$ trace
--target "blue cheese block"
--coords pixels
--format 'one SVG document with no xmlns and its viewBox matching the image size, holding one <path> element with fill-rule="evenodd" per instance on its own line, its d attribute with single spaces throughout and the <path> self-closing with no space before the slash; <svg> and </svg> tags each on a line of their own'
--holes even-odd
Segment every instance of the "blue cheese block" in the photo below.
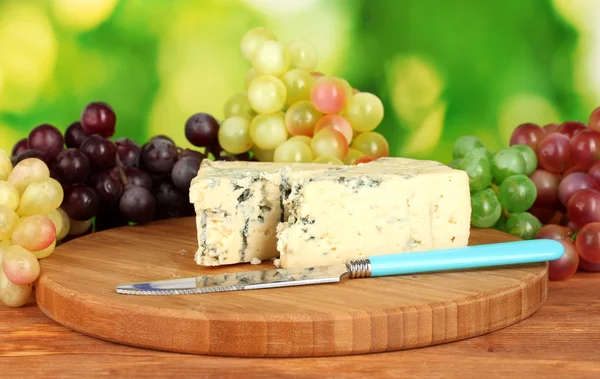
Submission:
<svg viewBox="0 0 600 379">
<path fill-rule="evenodd" d="M 344 262 L 348 259 L 378 255 L 467 246 L 469 237 L 471 209 L 468 177 L 464 171 L 455 170 L 437 162 L 396 158 L 386 158 L 342 172 L 323 172 L 307 178 L 293 178 L 288 182 L 292 190 L 284 203 L 289 213 L 289 218 L 278 226 L 278 248 L 281 266 L 286 268 L 325 265 Z"/>
</svg>

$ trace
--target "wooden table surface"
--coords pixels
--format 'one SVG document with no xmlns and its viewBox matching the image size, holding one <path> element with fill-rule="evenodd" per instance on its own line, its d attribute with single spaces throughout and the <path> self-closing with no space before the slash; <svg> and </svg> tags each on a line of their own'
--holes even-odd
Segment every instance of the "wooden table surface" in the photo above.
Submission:
<svg viewBox="0 0 600 379">
<path fill-rule="evenodd" d="M 600 378 L 600 274 L 578 273 L 566 282 L 551 282 L 547 302 L 538 312 L 521 323 L 488 335 L 453 343 L 420 349 L 368 355 L 326 358 L 280 359 L 252 359 L 196 356 L 153 351 L 113 344 L 82 335 L 60 326 L 46 317 L 33 302 L 25 307 L 13 309 L 0 305 L 0 378 L 64 378 L 82 375 L 87 378 L 96 377 L 119 377 L 268 378 L 341 378 L 464 377 L 507 378 L 520 377 L 543 378 Z"/>
</svg>

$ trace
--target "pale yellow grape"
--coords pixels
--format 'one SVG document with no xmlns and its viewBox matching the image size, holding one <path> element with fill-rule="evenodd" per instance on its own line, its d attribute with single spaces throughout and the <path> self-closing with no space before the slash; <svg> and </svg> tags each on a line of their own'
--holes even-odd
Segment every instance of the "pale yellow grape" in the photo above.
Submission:
<svg viewBox="0 0 600 379">
<path fill-rule="evenodd" d="M 88 231 L 92 223 L 92 219 L 81 221 L 70 219 L 69 221 L 70 227 L 68 233 L 69 236 L 71 236 L 75 237 L 83 234 Z"/>
<path fill-rule="evenodd" d="M 317 67 L 318 61 L 318 53 L 316 47 L 308 41 L 303 39 L 297 39 L 290 42 L 285 46 L 290 56 L 290 63 L 292 68 L 297 68 L 309 71 L 313 71 Z"/>
<path fill-rule="evenodd" d="M 63 239 L 67 236 L 70 229 L 70 220 L 68 216 L 65 211 L 61 208 L 57 208 L 56 211 L 60 214 L 62 221 L 60 230 L 57 229 L 56 238 L 57 241 L 61 241 Z"/>
<path fill-rule="evenodd" d="M 13 210 L 16 210 L 19 204 L 20 195 L 17 189 L 11 184 L 6 181 L 0 181 L 0 205 L 4 205 L 8 207 Z"/>
<path fill-rule="evenodd" d="M 244 117 L 250 119 L 254 117 L 255 113 L 248 101 L 246 93 L 237 93 L 232 96 L 224 103 L 223 110 L 225 119 L 235 116 L 239 116 Z"/>
<path fill-rule="evenodd" d="M 54 210 L 45 215 L 51 220 L 55 227 L 55 238 L 58 239 L 58 234 L 63 228 L 63 217 L 61 213 L 59 212 L 58 208 Z M 68 216 L 67 219 L 68 221 Z"/>
<path fill-rule="evenodd" d="M 312 87 L 315 81 L 311 74 L 307 71 L 298 69 L 294 69 L 285 73 L 281 78 L 286 88 L 286 96 L 287 94 L 285 105 L 289 106 L 299 101 L 306 100 L 310 100 Z"/>
<path fill-rule="evenodd" d="M 274 158 L 274 149 L 262 149 L 258 146 L 254 145 L 252 149 L 253 155 L 254 153 L 255 158 L 261 162 L 273 162 Z"/>
<path fill-rule="evenodd" d="M 332 128 L 325 128 L 315 134 L 311 142 L 311 149 L 315 157 L 326 156 L 330 156 L 342 160 L 347 156 L 348 150 L 348 142 L 342 133 Z"/>
<path fill-rule="evenodd" d="M 232 116 L 234 117 L 227 118 L 221 125 L 218 132 L 218 139 L 219 143 L 224 150 L 235 155 L 247 152 L 253 145 L 249 132 L 249 121 L 247 118 L 240 116 Z"/>
<path fill-rule="evenodd" d="M 50 175 L 47 165 L 41 160 L 37 158 L 27 158 L 18 163 L 11 172 L 7 180 L 10 183 L 22 194 L 27 186 L 31 183 L 47 179 Z"/>
<path fill-rule="evenodd" d="M 257 115 L 252 121 L 250 128 L 250 135 L 254 143 L 260 148 L 264 150 L 271 150 L 276 148 L 280 144 L 287 140 L 288 134 L 285 124 L 284 116 L 282 112 L 277 112 L 277 113 Z"/>
<path fill-rule="evenodd" d="M 5 181 L 8 177 L 12 169 L 12 164 L 9 156 L 5 150 L 1 148 L 0 149 L 0 180 Z"/>
<path fill-rule="evenodd" d="M 6 276 L 3 270 L 0 270 L 0 301 L 4 303 L 6 306 L 13 307 L 20 307 L 26 304 L 30 297 L 32 292 L 32 284 L 24 285 L 17 285 L 10 282 Z"/>
<path fill-rule="evenodd" d="M 287 129 L 292 136 L 305 136 L 309 137 L 313 136 L 314 129 L 317 122 L 322 118 L 322 114 L 317 110 L 311 102 L 307 100 L 303 100 L 295 103 L 288 108 L 285 114 L 285 120 Z"/>
<path fill-rule="evenodd" d="M 286 98 L 286 90 L 285 86 L 281 80 L 273 76 L 265 75 L 254 79 L 250 85 L 247 95 L 249 102 L 254 111 L 263 114 L 273 113 L 281 110 L 285 104 Z"/>
<path fill-rule="evenodd" d="M 354 130 L 361 132 L 366 132 L 371 131 L 378 127 L 384 116 L 384 109 L 381 100 L 375 95 L 365 92 L 361 92 L 352 96 L 343 114 L 346 119 L 350 122 Z"/>
<path fill-rule="evenodd" d="M 345 159 L 344 160 L 344 164 L 348 165 L 352 165 L 356 160 L 365 156 L 365 154 L 364 154 L 358 150 L 353 148 L 349 148 L 348 153 Z"/>
<path fill-rule="evenodd" d="M 373 157 L 375 159 L 389 156 L 389 146 L 386 139 L 380 134 L 376 132 L 363 132 L 352 141 L 351 147 L 356 149 L 360 151 L 367 156 Z"/>
<path fill-rule="evenodd" d="M 57 208 L 62 204 L 64 194 L 63 189 L 59 182 L 58 182 L 52 178 L 47 178 L 47 179 L 29 184 L 21 196 L 20 204 L 16 212 L 22 217 L 39 214 L 44 215 Z"/>
<path fill-rule="evenodd" d="M 290 63 L 290 57 L 288 52 L 282 44 L 276 41 L 267 41 L 261 45 L 256 52 L 252 60 L 252 66 L 259 75 L 272 75 L 278 77 L 282 75 L 289 69 Z"/>
<path fill-rule="evenodd" d="M 11 239 L 13 245 L 18 245 L 30 251 L 37 251 L 44 250 L 54 242 L 56 238 L 56 229 L 54 224 L 49 217 L 42 215 L 33 215 L 21 219 L 18 226 L 13 231 Z"/>
<path fill-rule="evenodd" d="M 345 89 L 346 99 L 346 103 L 349 101 L 354 93 L 354 90 L 347 80 L 337 77 L 333 77 L 334 80 L 340 82 L 342 87 Z"/>
<path fill-rule="evenodd" d="M 300 141 L 310 147 L 311 139 L 310 137 L 302 135 L 297 135 L 299 136 L 293 136 L 288 140 L 295 140 Z"/>
<path fill-rule="evenodd" d="M 257 77 L 258 77 L 258 73 L 252 68 L 250 68 L 245 77 L 245 90 L 247 91 L 249 88 L 252 81 Z"/>
<path fill-rule="evenodd" d="M 9 247 L 12 246 L 12 245 L 9 240 L 4 240 L 0 241 L 0 264 L 2 263 L 3 257 L 4 254 Z"/>
<path fill-rule="evenodd" d="M 2 269 L 10 282 L 14 284 L 21 285 L 29 284 L 36 280 L 40 272 L 40 266 L 37 258 L 30 252 L 21 246 L 13 245 L 7 249 L 4 255 L 2 263 Z"/>
<path fill-rule="evenodd" d="M 0 240 L 10 240 L 14 229 L 18 226 L 20 220 L 18 215 L 15 211 L 4 205 L 0 205 Z"/>
<path fill-rule="evenodd" d="M 276 37 L 271 31 L 266 28 L 262 27 L 257 27 L 250 30 L 242 37 L 241 44 L 241 51 L 244 58 L 248 60 L 252 60 L 256 54 L 257 50 L 267 41 L 277 41 Z"/>
<path fill-rule="evenodd" d="M 312 163 L 328 164 L 339 165 L 344 165 L 344 162 L 339 159 L 335 157 L 329 156 L 321 156 L 314 159 Z"/>
<path fill-rule="evenodd" d="M 311 150 L 309 146 L 303 142 L 298 140 L 294 140 L 290 139 L 282 143 L 275 149 L 274 156 L 274 162 L 306 163 L 310 163 L 313 159 L 313 155 Z"/>
<path fill-rule="evenodd" d="M 49 256 L 54 252 L 56 246 L 56 242 L 55 240 L 52 244 L 45 249 L 38 251 L 31 251 L 31 252 L 37 259 L 41 259 L 45 258 Z"/>
</svg>

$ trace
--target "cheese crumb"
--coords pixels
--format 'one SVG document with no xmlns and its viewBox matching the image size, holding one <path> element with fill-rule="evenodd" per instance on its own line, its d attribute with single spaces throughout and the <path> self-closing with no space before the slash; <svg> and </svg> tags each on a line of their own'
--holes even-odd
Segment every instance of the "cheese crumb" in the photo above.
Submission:
<svg viewBox="0 0 600 379">
<path fill-rule="evenodd" d="M 280 261 L 280 259 L 276 258 L 273 262 L 276 267 L 281 268 Z"/>
<path fill-rule="evenodd" d="M 256 265 L 261 264 L 262 261 L 259 259 L 255 257 L 251 260 L 250 264 L 251 263 L 252 265 Z"/>
</svg>

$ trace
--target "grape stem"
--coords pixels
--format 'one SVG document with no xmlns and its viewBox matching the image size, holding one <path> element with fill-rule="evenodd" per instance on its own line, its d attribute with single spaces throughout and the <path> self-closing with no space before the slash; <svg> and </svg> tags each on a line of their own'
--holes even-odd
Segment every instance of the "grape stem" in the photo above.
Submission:
<svg viewBox="0 0 600 379">
<path fill-rule="evenodd" d="M 119 156 L 118 153 L 116 157 L 117 165 L 116 164 L 119 177 L 124 186 L 128 185 L 128 181 L 122 167 L 122 164 Z"/>
</svg>

